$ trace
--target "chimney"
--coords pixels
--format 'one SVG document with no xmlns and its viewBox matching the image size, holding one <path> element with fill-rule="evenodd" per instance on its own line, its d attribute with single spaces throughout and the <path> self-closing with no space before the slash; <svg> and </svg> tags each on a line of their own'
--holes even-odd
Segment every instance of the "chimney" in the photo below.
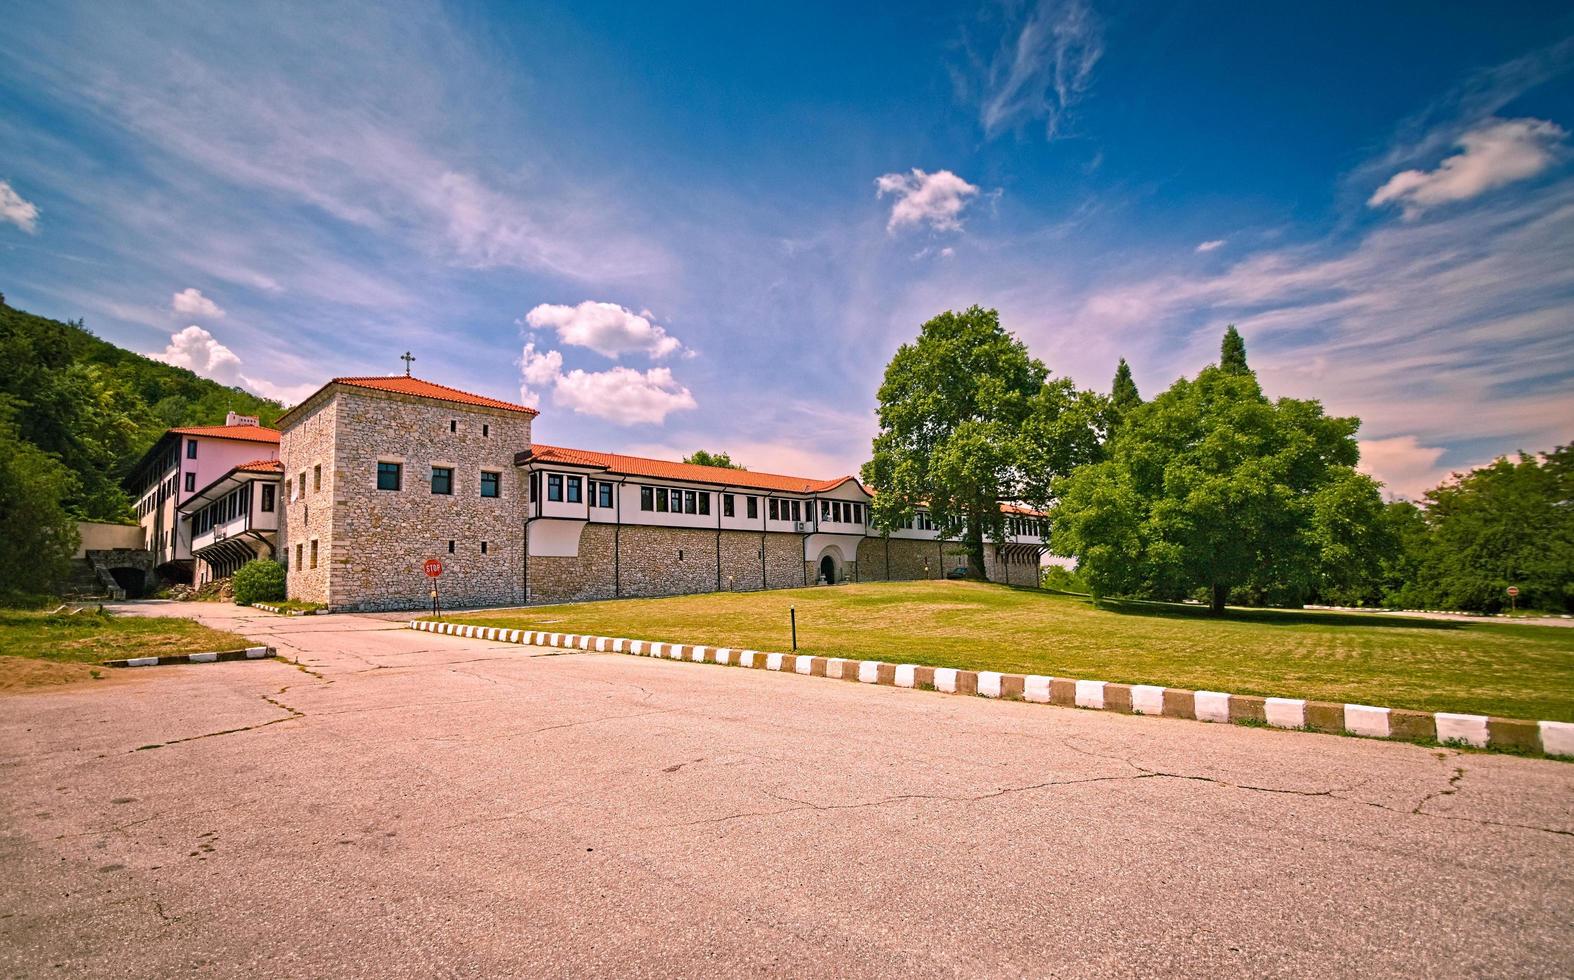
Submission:
<svg viewBox="0 0 1574 980">
<path fill-rule="evenodd" d="M 259 418 L 254 416 L 244 416 L 232 411 L 227 414 L 225 424 L 227 426 L 259 426 Z"/>
</svg>

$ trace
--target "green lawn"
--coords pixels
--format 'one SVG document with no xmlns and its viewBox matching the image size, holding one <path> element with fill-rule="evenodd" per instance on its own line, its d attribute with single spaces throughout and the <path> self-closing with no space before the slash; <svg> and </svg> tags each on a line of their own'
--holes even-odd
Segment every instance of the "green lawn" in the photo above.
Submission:
<svg viewBox="0 0 1574 980">
<path fill-rule="evenodd" d="M 241 649 L 255 644 L 240 635 L 210 629 L 188 619 L 168 617 L 116 617 L 90 609 L 75 613 L 0 609 L 0 657 L 39 659 L 61 663 L 95 664 L 113 659 Z"/>
<path fill-rule="evenodd" d="M 908 582 L 573 604 L 463 614 L 444 618 L 471 623 L 776 651 L 790 650 L 789 606 L 797 609 L 799 651 L 821 655 L 1135 683 L 1535 719 L 1574 721 L 1574 629 L 1305 611 L 1235 610 L 1217 619 L 1192 606 L 1126 602 L 1095 608 L 1087 598 L 971 582 Z"/>
</svg>

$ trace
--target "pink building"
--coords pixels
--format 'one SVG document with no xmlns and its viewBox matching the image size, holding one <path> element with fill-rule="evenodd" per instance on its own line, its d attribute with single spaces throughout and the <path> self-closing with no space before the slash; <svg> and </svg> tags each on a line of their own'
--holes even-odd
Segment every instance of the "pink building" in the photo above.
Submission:
<svg viewBox="0 0 1574 980">
<path fill-rule="evenodd" d="M 196 571 L 191 536 L 192 521 L 179 517 L 184 505 L 203 494 L 211 495 L 215 484 L 220 484 L 241 467 L 278 460 L 279 432 L 259 425 L 257 418 L 229 414 L 225 425 L 175 428 L 167 431 L 134 467 L 125 484 L 136 500 L 137 519 L 143 530 L 144 547 L 153 553 L 155 568 L 167 578 L 191 582 Z M 261 507 L 263 494 L 257 493 L 253 505 Z"/>
</svg>

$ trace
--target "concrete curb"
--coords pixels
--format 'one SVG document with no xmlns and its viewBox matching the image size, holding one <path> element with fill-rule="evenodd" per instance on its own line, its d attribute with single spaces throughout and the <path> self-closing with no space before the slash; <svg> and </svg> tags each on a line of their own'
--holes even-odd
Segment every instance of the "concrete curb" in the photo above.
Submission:
<svg viewBox="0 0 1574 980">
<path fill-rule="evenodd" d="M 306 610 L 287 610 L 279 606 L 263 603 L 252 603 L 251 608 L 263 610 L 275 614 L 291 616 L 323 615 L 328 613 L 326 609 Z"/>
<path fill-rule="evenodd" d="M 105 661 L 102 666 L 121 668 L 229 661 L 262 659 L 276 657 L 275 648 L 258 646 L 235 651 L 192 653 L 194 654 L 135 658 Z"/>
<path fill-rule="evenodd" d="M 726 665 L 889 686 L 932 689 L 943 692 L 1143 715 L 1155 715 L 1207 722 L 1266 725 L 1271 727 L 1387 739 L 1432 741 L 1470 747 L 1574 757 L 1574 723 L 1523 720 L 1443 712 L 1428 712 L 1277 697 L 1263 697 L 1145 685 L 868 661 L 522 630 L 420 620 L 407 623 L 411 630 L 507 643 L 562 647 Z"/>
</svg>

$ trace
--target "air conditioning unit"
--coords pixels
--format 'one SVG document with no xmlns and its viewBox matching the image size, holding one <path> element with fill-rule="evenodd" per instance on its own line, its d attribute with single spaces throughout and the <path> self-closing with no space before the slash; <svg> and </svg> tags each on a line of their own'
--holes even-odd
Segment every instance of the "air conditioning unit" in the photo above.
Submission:
<svg viewBox="0 0 1574 980">
<path fill-rule="evenodd" d="M 807 522 L 798 521 L 800 522 L 794 522 L 793 526 L 796 533 L 807 533 L 809 529 Z"/>
</svg>

